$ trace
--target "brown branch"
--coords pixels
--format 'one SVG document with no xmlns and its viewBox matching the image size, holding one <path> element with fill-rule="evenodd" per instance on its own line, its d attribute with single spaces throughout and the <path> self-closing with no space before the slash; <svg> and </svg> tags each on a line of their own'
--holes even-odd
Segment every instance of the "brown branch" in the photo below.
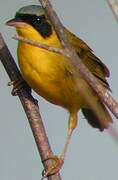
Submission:
<svg viewBox="0 0 118 180">
<path fill-rule="evenodd" d="M 82 62 L 81 60 L 75 52 L 67 37 L 66 33 L 64 31 L 63 26 L 58 18 L 56 13 L 53 9 L 51 4 L 50 4 L 49 0 L 40 0 L 40 2 L 42 5 L 52 23 L 59 38 L 65 51 L 66 51 L 69 56 L 70 54 L 70 58 L 67 58 L 67 62 L 70 64 L 71 64 L 75 71 L 75 75 L 74 77 L 78 90 L 84 98 L 86 101 L 86 102 L 93 110 L 94 112 L 94 106 L 91 104 L 90 97 L 88 97 L 87 93 L 83 89 L 79 83 L 79 76 L 82 76 L 86 81 L 94 90 L 101 99 L 107 106 L 109 108 L 116 118 L 118 118 L 118 104 L 111 96 L 106 90 L 95 78 L 92 74 Z M 99 115 L 100 117 L 99 112 L 97 115 L 100 121 Z M 101 121 L 100 123 L 102 123 Z"/>
<path fill-rule="evenodd" d="M 107 0 L 108 3 L 110 7 L 111 8 L 114 15 L 117 21 L 118 21 L 118 2 L 115 0 Z"/>
<path fill-rule="evenodd" d="M 48 141 L 47 137 L 42 121 L 39 111 L 38 103 L 34 100 L 29 91 L 26 90 L 26 88 L 19 89 L 18 96 L 22 104 L 29 121 L 37 146 L 39 152 L 42 160 L 46 158 L 48 157 L 46 156 L 52 155 L 52 151 Z M 8 75 L 12 82 L 13 81 L 18 80 L 22 80 L 22 77 L 16 65 L 14 60 L 9 51 L 3 39 L 1 33 L 0 36 L 0 59 Z M 47 161 L 44 161 L 43 164 L 46 170 L 48 168 L 52 165 L 53 161 L 51 160 Z M 57 174 L 52 176 L 48 177 L 49 180 L 61 180 L 61 179 L 58 172 Z"/>
<path fill-rule="evenodd" d="M 13 39 L 25 42 L 26 43 L 30 44 L 34 46 L 42 48 L 47 50 L 50 51 L 64 55 L 65 55 L 65 51 L 62 49 L 57 48 L 55 47 L 49 46 L 45 44 L 42 44 L 38 42 L 34 41 L 28 39 L 18 35 L 14 35 L 13 38 Z"/>
</svg>

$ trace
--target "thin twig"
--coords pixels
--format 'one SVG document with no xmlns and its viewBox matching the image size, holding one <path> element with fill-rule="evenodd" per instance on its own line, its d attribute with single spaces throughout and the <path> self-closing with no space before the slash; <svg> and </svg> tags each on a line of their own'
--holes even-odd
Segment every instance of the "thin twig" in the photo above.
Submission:
<svg viewBox="0 0 118 180">
<path fill-rule="evenodd" d="M 74 77 L 77 87 L 82 96 L 85 98 L 86 102 L 93 110 L 94 112 L 94 107 L 92 107 L 92 105 L 90 101 L 90 98 L 88 97 L 86 92 L 83 92 L 82 88 L 80 86 L 78 76 L 80 76 L 81 75 L 86 81 L 94 90 L 101 99 L 107 106 L 109 108 L 116 118 L 118 118 L 118 104 L 111 96 L 106 90 L 95 78 L 92 74 L 82 62 L 81 60 L 75 52 L 67 37 L 66 33 L 64 31 L 63 26 L 58 18 L 56 13 L 53 9 L 51 4 L 49 0 L 40 0 L 40 2 L 42 5 L 52 23 L 59 38 L 61 42 L 63 47 L 70 57 L 70 58 L 67 59 L 68 63 L 72 65 L 73 66 L 76 73 Z M 99 113 L 98 116 L 99 118 Z"/>
<path fill-rule="evenodd" d="M 13 38 L 13 39 L 21 41 L 35 46 L 41 48 L 45 49 L 49 51 L 61 54 L 65 56 L 65 51 L 62 49 L 57 48 L 55 47 L 49 46 L 45 44 L 42 44 L 38 42 L 34 41 L 28 39 L 18 35 L 14 35 Z"/>
<path fill-rule="evenodd" d="M 117 21 L 118 21 L 118 2 L 115 0 L 107 0 L 108 3 L 110 7 L 111 8 L 114 15 Z"/>
<path fill-rule="evenodd" d="M 46 158 L 48 157 L 46 156 L 52 155 L 52 151 L 48 141 L 47 137 L 42 121 L 39 111 L 38 103 L 36 101 L 31 95 L 29 91 L 28 91 L 24 88 L 23 88 L 19 90 L 18 95 L 19 98 L 22 104 L 27 116 L 35 139 L 37 146 L 39 152 L 42 160 Z M 0 59 L 6 71 L 9 76 L 9 78 L 13 81 L 20 80 L 18 79 L 23 80 L 21 75 L 16 65 L 14 60 L 9 51 L 3 39 L 1 33 L 0 35 Z M 43 164 L 45 168 L 45 169 L 49 169 L 53 162 L 54 161 L 50 160 L 48 161 L 44 161 Z M 48 180 L 61 180 L 61 179 L 58 172 L 56 175 L 50 176 L 49 175 Z"/>
</svg>

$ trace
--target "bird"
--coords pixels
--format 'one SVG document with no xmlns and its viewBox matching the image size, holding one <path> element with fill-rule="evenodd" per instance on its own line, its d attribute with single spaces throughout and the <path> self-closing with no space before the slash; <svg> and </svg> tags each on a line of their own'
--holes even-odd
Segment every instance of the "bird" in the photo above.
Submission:
<svg viewBox="0 0 118 180">
<path fill-rule="evenodd" d="M 18 41 L 18 46 L 17 50 L 18 60 L 19 66 L 24 79 L 27 83 L 36 93 L 44 98 L 48 101 L 53 104 L 58 105 L 67 110 L 69 114 L 68 127 L 68 131 L 66 140 L 64 148 L 60 157 L 54 155 L 46 158 L 55 160 L 54 166 L 45 171 L 45 176 L 51 175 L 60 170 L 64 162 L 68 146 L 73 130 L 76 128 L 78 120 L 77 113 L 81 110 L 85 118 L 92 127 L 97 128 L 101 131 L 108 128 L 112 120 L 111 116 L 103 103 L 94 91 L 81 76 L 78 75 L 78 81 L 81 86 L 85 89 L 87 94 L 90 95 L 90 99 L 97 110 L 101 115 L 101 121 L 104 123 L 101 123 L 93 110 L 86 102 L 84 98 L 81 94 L 77 89 L 76 84 L 74 80 L 74 70 L 63 55 L 58 53 L 49 51 L 40 47 L 35 46 L 22 41 Z M 17 11 L 14 18 L 7 21 L 6 25 L 15 27 L 18 35 L 33 41 L 35 41 L 46 45 L 55 47 L 59 49 L 63 49 L 61 43 L 58 37 L 52 24 L 43 8 L 39 5 L 29 5 L 21 8 Z M 80 58 L 84 64 L 94 76 L 99 83 L 104 86 L 105 90 L 110 90 L 110 87 L 108 83 L 106 78 L 110 76 L 110 72 L 106 66 L 99 58 L 95 56 L 91 48 L 83 41 L 78 37 L 69 31 L 67 28 L 63 27 L 66 34 L 75 51 Z"/>
</svg>

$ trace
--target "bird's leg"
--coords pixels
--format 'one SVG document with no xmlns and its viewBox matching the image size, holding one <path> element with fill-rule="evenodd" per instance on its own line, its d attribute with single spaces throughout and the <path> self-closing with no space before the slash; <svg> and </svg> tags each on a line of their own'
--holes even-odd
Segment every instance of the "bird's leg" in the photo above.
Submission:
<svg viewBox="0 0 118 180">
<path fill-rule="evenodd" d="M 8 87 L 9 86 L 13 85 L 14 86 L 11 92 L 11 93 L 13 96 L 17 96 L 18 92 L 21 88 L 24 88 L 30 92 L 31 92 L 31 89 L 25 81 L 26 80 L 21 79 L 17 79 L 17 80 L 12 81 L 8 83 Z"/>
<path fill-rule="evenodd" d="M 64 163 L 64 159 L 67 151 L 71 136 L 73 131 L 76 127 L 77 123 L 77 112 L 75 113 L 70 113 L 70 116 L 68 124 L 68 131 L 66 140 L 65 144 L 64 149 L 60 157 L 60 160 L 61 158 Z"/>
<path fill-rule="evenodd" d="M 46 177 L 54 174 L 58 172 L 61 168 L 64 162 L 64 161 L 68 147 L 69 143 L 72 133 L 75 128 L 77 124 L 77 112 L 75 113 L 70 113 L 70 116 L 68 126 L 68 131 L 66 140 L 65 144 L 64 149 L 60 157 L 58 159 L 58 157 L 54 155 L 50 156 L 45 159 L 44 158 L 44 162 L 46 160 L 53 159 L 55 161 L 52 166 L 48 169 L 43 171 L 43 175 L 42 173 L 43 178 L 47 178 Z"/>
</svg>

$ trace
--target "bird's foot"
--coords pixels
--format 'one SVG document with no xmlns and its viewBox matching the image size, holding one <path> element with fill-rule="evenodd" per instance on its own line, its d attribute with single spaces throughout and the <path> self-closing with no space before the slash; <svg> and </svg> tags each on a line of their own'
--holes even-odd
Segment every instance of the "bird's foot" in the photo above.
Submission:
<svg viewBox="0 0 118 180">
<path fill-rule="evenodd" d="M 29 91 L 31 91 L 30 87 L 29 87 L 25 81 L 20 79 L 19 79 L 12 81 L 8 83 L 8 87 L 9 86 L 13 85 L 14 86 L 11 92 L 11 93 L 13 96 L 17 96 L 20 89 L 22 89 L 24 87 Z"/>
<path fill-rule="evenodd" d="M 64 159 L 62 157 L 58 158 L 57 156 L 53 155 L 51 156 L 50 156 L 43 160 L 43 162 L 51 159 L 55 161 L 52 165 L 53 166 L 49 167 L 46 171 L 45 168 L 42 173 L 43 178 L 41 179 L 43 179 L 51 175 L 53 175 L 57 173 L 61 168 L 64 162 Z"/>
</svg>

